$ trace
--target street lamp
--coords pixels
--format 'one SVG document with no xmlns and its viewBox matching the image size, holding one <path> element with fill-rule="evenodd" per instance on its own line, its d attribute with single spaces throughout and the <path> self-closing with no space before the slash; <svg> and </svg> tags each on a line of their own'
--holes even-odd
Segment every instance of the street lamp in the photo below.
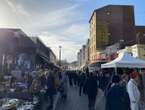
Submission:
<svg viewBox="0 0 145 110">
<path fill-rule="evenodd" d="M 61 52 L 62 46 L 59 46 L 59 66 L 61 66 Z"/>
</svg>

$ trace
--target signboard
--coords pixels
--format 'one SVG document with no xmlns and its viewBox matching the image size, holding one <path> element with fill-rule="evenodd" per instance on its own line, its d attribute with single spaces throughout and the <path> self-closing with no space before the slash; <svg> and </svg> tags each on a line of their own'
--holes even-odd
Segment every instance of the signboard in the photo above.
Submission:
<svg viewBox="0 0 145 110">
<path fill-rule="evenodd" d="M 107 59 L 107 55 L 105 53 L 97 55 L 96 60 L 106 60 Z"/>
</svg>

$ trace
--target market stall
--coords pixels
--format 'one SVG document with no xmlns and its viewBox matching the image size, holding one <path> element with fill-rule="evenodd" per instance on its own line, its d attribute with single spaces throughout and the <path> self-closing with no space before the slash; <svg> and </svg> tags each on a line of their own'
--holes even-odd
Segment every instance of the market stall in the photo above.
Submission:
<svg viewBox="0 0 145 110">
<path fill-rule="evenodd" d="M 115 72 L 117 73 L 117 68 L 145 68 L 145 61 L 137 58 L 134 58 L 133 55 L 132 57 L 130 53 L 126 52 L 121 52 L 123 53 L 119 53 L 119 55 L 116 59 L 112 61 L 101 65 L 101 68 L 115 68 Z"/>
</svg>

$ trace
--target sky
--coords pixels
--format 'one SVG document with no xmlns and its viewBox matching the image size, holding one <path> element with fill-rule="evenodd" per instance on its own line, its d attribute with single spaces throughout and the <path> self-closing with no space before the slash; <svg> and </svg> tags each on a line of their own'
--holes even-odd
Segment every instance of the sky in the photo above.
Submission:
<svg viewBox="0 0 145 110">
<path fill-rule="evenodd" d="M 70 62 L 76 60 L 77 58 L 77 53 L 83 44 L 86 44 L 87 40 L 89 37 L 89 24 L 88 22 L 94 9 L 100 8 L 100 7 L 111 4 L 126 5 L 134 5 L 135 9 L 135 19 L 136 25 L 145 25 L 145 0 L 0 0 L 0 28 L 18 28 L 22 29 L 25 33 L 31 36 L 39 36 L 40 39 L 48 46 L 52 49 L 57 56 L 58 56 L 59 47 L 61 44 L 62 48 L 62 59 L 66 60 Z"/>
</svg>

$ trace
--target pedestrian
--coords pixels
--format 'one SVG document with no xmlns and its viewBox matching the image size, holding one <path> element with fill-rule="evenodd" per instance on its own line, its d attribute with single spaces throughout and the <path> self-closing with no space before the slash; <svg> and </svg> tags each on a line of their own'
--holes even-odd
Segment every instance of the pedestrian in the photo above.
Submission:
<svg viewBox="0 0 145 110">
<path fill-rule="evenodd" d="M 138 73 L 137 72 L 133 72 L 130 74 L 130 78 L 131 78 L 128 83 L 127 86 L 127 90 L 129 94 L 131 106 L 131 110 L 139 110 L 139 106 L 140 96 L 140 92 L 138 88 L 138 82 L 137 84 L 138 80 Z"/>
<path fill-rule="evenodd" d="M 127 92 L 120 84 L 120 77 L 118 75 L 114 75 L 116 76 L 113 76 L 112 80 L 112 84 L 111 87 L 108 92 L 106 96 L 106 110 L 130 110 L 130 103 L 129 96 Z"/>
<path fill-rule="evenodd" d="M 49 71 L 49 74 L 47 78 L 47 94 L 50 100 L 50 104 L 49 105 L 48 110 L 52 110 L 53 109 L 54 101 L 54 95 L 56 94 L 55 81 L 52 71 Z"/>
<path fill-rule="evenodd" d="M 121 76 L 121 85 L 127 92 L 127 86 L 129 79 L 129 74 L 125 73 L 124 72 Z"/>
<path fill-rule="evenodd" d="M 45 88 L 47 83 L 46 79 L 47 81 L 46 77 L 46 73 L 41 73 L 40 80 L 41 82 L 41 86 L 44 90 Z"/>
<path fill-rule="evenodd" d="M 81 73 L 81 74 L 79 78 L 80 81 L 79 86 L 79 96 L 81 96 L 83 88 L 85 83 L 86 77 L 85 73 Z"/>
<path fill-rule="evenodd" d="M 108 83 L 104 91 L 104 95 L 106 96 L 110 89 L 113 83 L 112 81 L 113 75 L 111 75 L 109 79 Z"/>
<path fill-rule="evenodd" d="M 99 83 L 99 86 L 104 92 L 109 82 L 110 78 L 110 74 L 108 73 L 104 73 L 104 75 L 103 73 Z"/>
<path fill-rule="evenodd" d="M 85 83 L 84 88 L 84 92 L 88 97 L 88 106 L 89 110 L 94 110 L 95 109 L 95 105 L 96 97 L 98 90 L 98 84 L 96 79 L 93 74 L 94 73 L 90 73 L 89 77 L 88 78 Z"/>
<path fill-rule="evenodd" d="M 140 104 L 140 110 L 145 110 L 145 86 L 144 81 L 145 75 L 144 77 L 145 74 L 144 73 L 140 73 L 142 74 L 139 74 L 139 85 L 138 85 L 141 96 L 140 97 L 140 101 L 139 106 Z"/>
<path fill-rule="evenodd" d="M 27 78 L 28 90 L 30 88 L 33 80 L 33 77 L 29 74 L 28 73 Z"/>
<path fill-rule="evenodd" d="M 82 72 L 81 71 L 77 71 L 78 76 L 77 79 L 77 86 L 80 87 L 80 79 Z"/>
<path fill-rule="evenodd" d="M 62 98 L 62 99 L 66 99 L 67 98 L 68 86 L 68 79 L 66 73 L 67 72 L 62 72 L 62 78 L 60 82 L 60 86 L 59 89 L 60 87 L 60 91 Z"/>
<path fill-rule="evenodd" d="M 76 88 L 77 86 L 78 76 L 76 71 L 74 71 L 73 74 L 73 81 Z"/>
<path fill-rule="evenodd" d="M 35 96 L 38 100 L 38 101 L 35 107 L 34 106 L 35 110 L 40 110 L 42 105 L 41 101 L 42 103 L 40 91 L 41 89 L 41 83 L 39 78 L 35 78 L 34 80 L 33 78 L 32 84 L 30 88 L 30 94 L 31 92 L 34 98 Z"/>
<path fill-rule="evenodd" d="M 73 78 L 72 71 L 68 71 L 67 74 L 68 74 L 69 82 L 70 87 L 74 86 L 73 85 Z"/>
</svg>

